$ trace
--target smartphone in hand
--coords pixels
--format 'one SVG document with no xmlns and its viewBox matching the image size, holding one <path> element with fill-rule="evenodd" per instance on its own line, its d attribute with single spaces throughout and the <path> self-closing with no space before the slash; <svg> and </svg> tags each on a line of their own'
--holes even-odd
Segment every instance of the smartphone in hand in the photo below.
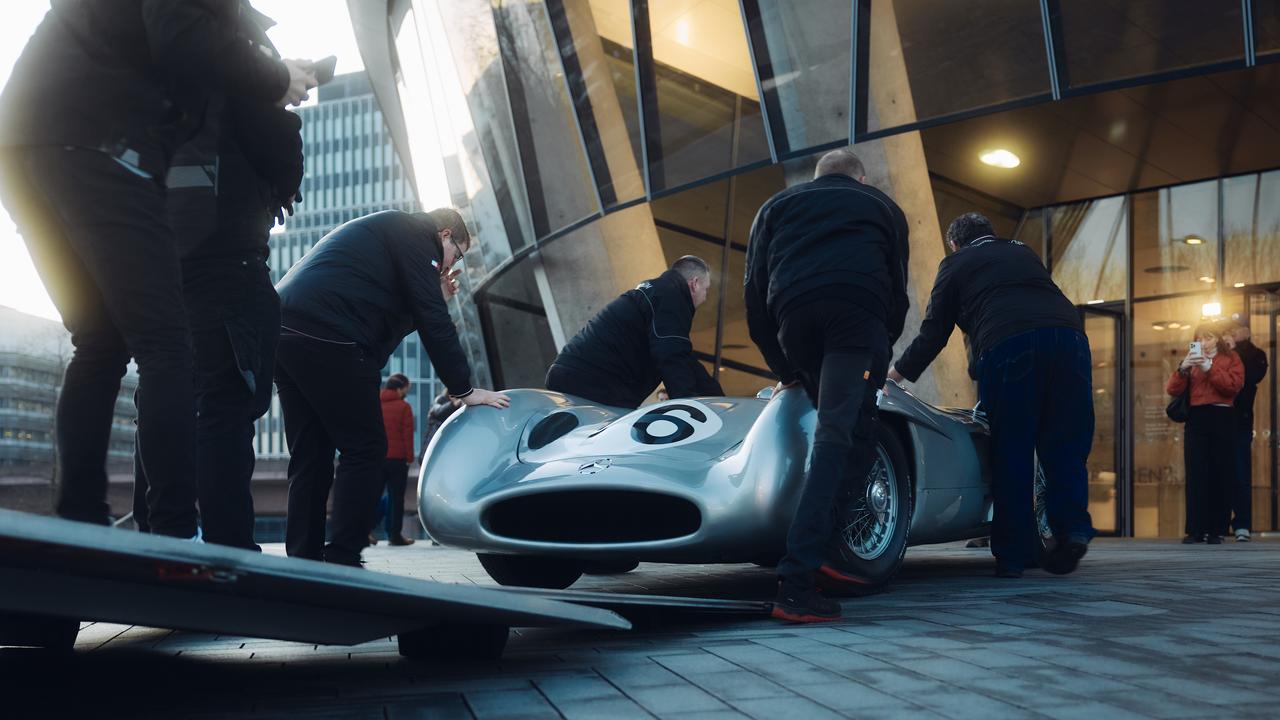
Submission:
<svg viewBox="0 0 1280 720">
<path fill-rule="evenodd" d="M 1202 347 L 1202 343 L 1199 341 L 1194 341 L 1189 344 L 1190 353 L 1193 355 L 1199 356 L 1203 355 Z"/>
<path fill-rule="evenodd" d="M 334 54 L 313 62 L 310 69 L 318 84 L 323 85 L 329 82 L 333 79 L 336 67 L 337 58 Z"/>
</svg>

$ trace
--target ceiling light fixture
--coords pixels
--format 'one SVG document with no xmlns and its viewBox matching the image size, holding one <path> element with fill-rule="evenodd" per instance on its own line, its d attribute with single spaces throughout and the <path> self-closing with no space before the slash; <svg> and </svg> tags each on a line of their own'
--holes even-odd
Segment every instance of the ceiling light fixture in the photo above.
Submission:
<svg viewBox="0 0 1280 720">
<path fill-rule="evenodd" d="M 1152 324 L 1152 329 L 1156 331 L 1162 331 L 1166 329 L 1165 325 L 1158 323 L 1154 323 L 1156 324 Z"/>
<path fill-rule="evenodd" d="M 1183 327 L 1182 323 L 1176 322 L 1168 322 L 1166 327 L 1169 329 L 1179 329 Z"/>
<path fill-rule="evenodd" d="M 1234 289 L 1235 288 L 1244 288 L 1247 284 L 1243 282 L 1237 282 L 1233 284 Z"/>
<path fill-rule="evenodd" d="M 1103 299 L 1094 299 L 1086 302 L 1087 305 L 1096 305 L 1104 303 L 1106 301 Z"/>
<path fill-rule="evenodd" d="M 1195 235 L 1189 235 L 1184 238 L 1184 243 L 1188 245 L 1201 245 L 1205 242 L 1203 238 Z"/>
<path fill-rule="evenodd" d="M 1012 152 L 1002 147 L 983 151 L 979 156 L 980 160 L 987 165 L 1008 169 L 1014 168 L 1019 166 L 1021 162 L 1020 158 Z"/>
<path fill-rule="evenodd" d="M 1209 303 L 1205 303 L 1202 307 L 1202 315 L 1207 318 L 1219 317 L 1222 311 L 1222 307 L 1220 302 L 1211 302 Z"/>
<path fill-rule="evenodd" d="M 1200 282 L 1209 283 L 1214 283 L 1216 282 L 1215 278 L 1208 276 L 1202 276 L 1198 278 Z"/>
</svg>

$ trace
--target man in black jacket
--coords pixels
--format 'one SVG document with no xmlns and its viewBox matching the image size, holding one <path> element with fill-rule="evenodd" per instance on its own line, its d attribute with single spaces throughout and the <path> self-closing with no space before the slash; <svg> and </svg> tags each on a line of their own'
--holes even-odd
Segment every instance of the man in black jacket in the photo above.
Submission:
<svg viewBox="0 0 1280 720">
<path fill-rule="evenodd" d="M 1237 542 L 1247 542 L 1251 540 L 1252 501 L 1252 446 L 1254 431 L 1254 407 L 1258 385 L 1264 378 L 1268 369 L 1267 354 L 1251 342 L 1251 330 L 1248 325 L 1234 324 L 1223 333 L 1243 362 L 1245 375 L 1244 384 L 1234 403 L 1236 413 L 1238 433 L 1236 460 L 1237 479 L 1232 502 L 1234 516 L 1231 524 Z"/>
<path fill-rule="evenodd" d="M 659 277 L 645 281 L 606 305 L 560 352 L 549 369 L 546 378 L 546 389 L 578 396 L 608 406 L 636 408 L 653 392 L 660 382 L 664 383 L 670 398 L 723 395 L 723 390 L 695 357 L 689 336 L 695 311 L 706 299 L 710 281 L 710 268 L 703 259 L 684 255 Z"/>
<path fill-rule="evenodd" d="M 73 339 L 74 355 L 65 374 L 56 420 L 59 461 L 58 515 L 104 525 L 108 520 L 105 462 L 118 385 L 131 356 L 139 366 L 137 443 L 151 485 L 147 498 L 151 527 L 159 535 L 196 536 L 195 419 L 190 338 L 183 300 L 178 250 L 165 220 L 165 175 L 175 148 L 201 123 L 209 93 L 281 105 L 302 100 L 315 81 L 301 64 L 264 55 L 236 33 L 240 3 L 234 0 L 56 0 L 22 53 L 0 98 L 0 195 L 26 240 L 32 258 Z"/>
<path fill-rule="evenodd" d="M 280 335 L 280 305 L 267 264 L 270 227 L 291 210 L 304 172 L 300 117 L 273 103 L 215 96 L 210 101 L 204 125 L 194 139 L 179 148 L 167 178 L 169 223 L 180 247 L 184 298 L 192 333 L 197 421 L 196 482 L 204 541 L 254 550 L 254 510 L 250 484 L 255 463 L 254 422 L 266 412 L 271 400 L 275 349 Z M 241 9 L 241 33 L 245 41 L 269 55 L 279 57 L 265 32 L 275 23 L 246 5 Z M 142 530 L 149 529 L 145 492 L 149 484 L 142 463 L 136 463 L 134 518 Z"/>
<path fill-rule="evenodd" d="M 980 400 L 990 422 L 994 505 L 991 545 L 999 577 L 1017 578 L 1032 564 L 1037 546 L 1033 499 L 1036 454 L 1045 472 L 1047 513 L 1056 540 L 1040 566 L 1053 573 L 1073 572 L 1094 533 L 1088 509 L 1088 458 L 1094 431 L 1091 353 L 1078 311 L 1060 291 L 1035 252 L 1020 243 L 997 238 L 989 220 L 977 213 L 967 213 L 951 223 L 945 236 L 952 253 L 941 262 L 920 332 L 894 366 L 889 377 L 896 382 L 915 381 L 947 343 L 954 327 L 958 325 L 972 343 L 970 356 L 978 361 L 970 373 L 978 378 Z"/>
<path fill-rule="evenodd" d="M 290 453 L 286 551 L 290 555 L 358 567 L 382 488 L 381 471 L 386 452 L 386 439 L 379 397 L 381 368 L 404 337 L 416 329 L 438 375 L 452 396 L 467 405 L 508 406 L 507 396 L 471 386 L 470 367 L 447 309 L 446 298 L 454 292 L 452 266 L 470 246 L 470 236 L 460 214 L 448 208 L 422 213 L 384 211 L 347 222 L 327 234 L 277 284 L 282 307 L 282 331 L 277 353 L 276 380 Z M 326 506 L 331 485 L 334 489 L 330 543 L 325 545 Z M 336 475 L 333 463 L 335 449 L 340 453 Z"/>
<path fill-rule="evenodd" d="M 745 297 L 749 332 L 772 371 L 781 379 L 775 394 L 800 383 L 819 412 L 813 449 L 801 498 L 787 538 L 787 553 L 778 567 L 780 585 L 773 615 L 789 621 L 811 622 L 838 618 L 840 605 L 817 594 L 814 575 L 819 571 L 837 581 L 855 581 L 824 563 L 827 545 L 833 534 L 836 499 L 843 477 L 864 478 L 872 462 L 877 433 L 876 394 L 886 378 L 892 344 L 901 332 L 909 302 L 906 291 L 909 244 L 906 216 L 888 196 L 867 184 L 862 162 L 850 151 L 844 148 L 824 155 L 817 164 L 814 180 L 782 191 L 763 204 L 753 223 L 747 255 Z"/>
</svg>

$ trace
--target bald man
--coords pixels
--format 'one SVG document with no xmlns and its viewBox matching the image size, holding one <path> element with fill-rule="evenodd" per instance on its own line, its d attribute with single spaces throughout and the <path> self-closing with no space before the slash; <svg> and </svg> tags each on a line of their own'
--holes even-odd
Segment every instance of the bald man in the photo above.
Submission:
<svg viewBox="0 0 1280 720">
<path fill-rule="evenodd" d="M 818 573 L 841 584 L 861 582 L 824 563 L 827 547 L 834 530 L 834 511 L 842 477 L 864 478 L 874 457 L 877 430 L 876 393 L 886 379 L 892 343 L 901 334 L 909 302 L 907 297 L 908 227 L 904 213 L 886 194 L 867 184 L 863 164 L 851 150 L 841 149 L 826 154 L 818 161 L 814 180 L 779 192 L 761 207 L 752 226 L 747 256 L 745 299 L 750 334 L 780 382 L 775 393 L 800 384 L 819 411 L 812 455 L 802 494 L 787 537 L 787 553 L 778 567 L 780 586 L 772 615 L 790 622 L 815 622 L 839 618 L 841 605 L 819 595 L 814 584 Z"/>
</svg>

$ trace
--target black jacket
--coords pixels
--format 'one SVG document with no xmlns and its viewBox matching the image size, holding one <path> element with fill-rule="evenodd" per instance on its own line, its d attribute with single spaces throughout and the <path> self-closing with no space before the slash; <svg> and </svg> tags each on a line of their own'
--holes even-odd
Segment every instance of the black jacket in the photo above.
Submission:
<svg viewBox="0 0 1280 720">
<path fill-rule="evenodd" d="M 1238 417 L 1242 422 L 1241 431 L 1252 432 L 1253 427 L 1254 407 L 1258 385 L 1265 376 L 1268 369 L 1268 362 L 1266 352 L 1260 349 L 1249 340 L 1237 343 L 1235 350 L 1241 359 L 1244 367 L 1245 376 L 1243 385 L 1234 402 Z"/>
<path fill-rule="evenodd" d="M 628 407 L 638 407 L 662 381 L 670 398 L 723 395 L 723 390 L 694 356 L 690 333 L 695 310 L 686 281 L 679 273 L 669 270 L 657 278 L 646 281 L 612 301 L 566 344 L 553 363 L 567 371 L 575 387 L 554 389 L 591 398 L 591 391 L 577 388 L 605 387 Z"/>
<path fill-rule="evenodd" d="M 166 202 L 170 225 L 179 244 L 185 265 L 228 259 L 267 258 L 270 229 L 277 209 L 289 204 L 301 184 L 304 166 L 300 116 L 267 101 L 212 96 L 206 120 L 195 138 L 178 148 L 168 173 Z M 277 58 L 278 54 L 265 32 L 274 22 L 246 6 L 241 17 L 241 36 L 259 51 Z"/>
<path fill-rule="evenodd" d="M 349 221 L 326 234 L 278 283 L 284 329 L 332 342 L 353 342 L 372 355 L 381 368 L 404 337 L 416 329 L 435 370 L 451 395 L 461 396 L 471 391 L 469 364 L 458 339 L 439 281 L 443 250 L 433 221 L 424 213 L 384 211 Z"/>
<path fill-rule="evenodd" d="M 894 366 L 908 380 L 915 381 L 947 343 L 954 327 L 958 325 L 969 339 L 970 375 L 975 376 L 976 362 L 984 353 L 1005 339 L 1030 330 L 1045 327 L 1064 327 L 1083 331 L 1079 311 L 1053 282 L 1049 273 L 1034 251 L 1021 243 L 1000 239 L 978 241 L 944 258 L 940 265 L 924 320 L 917 336 Z"/>
<path fill-rule="evenodd" d="M 268 102 L 278 101 L 288 87 L 288 70 L 282 62 L 251 47 L 235 32 L 241 0 L 52 0 L 52 7 L 26 45 L 0 98 L 0 146 L 72 146 L 102 150 L 140 168 L 162 182 L 173 152 L 201 124 L 209 91 Z"/>
<path fill-rule="evenodd" d="M 901 333 L 909 303 L 906 286 L 909 251 L 908 225 L 903 211 L 883 192 L 843 175 L 829 175 L 780 191 L 761 207 L 752 226 L 748 250 L 744 293 L 749 331 L 771 370 L 786 382 L 795 378 L 777 339 L 778 328 L 790 305 L 819 296 L 850 300 L 884 323 L 892 344 Z"/>
</svg>

